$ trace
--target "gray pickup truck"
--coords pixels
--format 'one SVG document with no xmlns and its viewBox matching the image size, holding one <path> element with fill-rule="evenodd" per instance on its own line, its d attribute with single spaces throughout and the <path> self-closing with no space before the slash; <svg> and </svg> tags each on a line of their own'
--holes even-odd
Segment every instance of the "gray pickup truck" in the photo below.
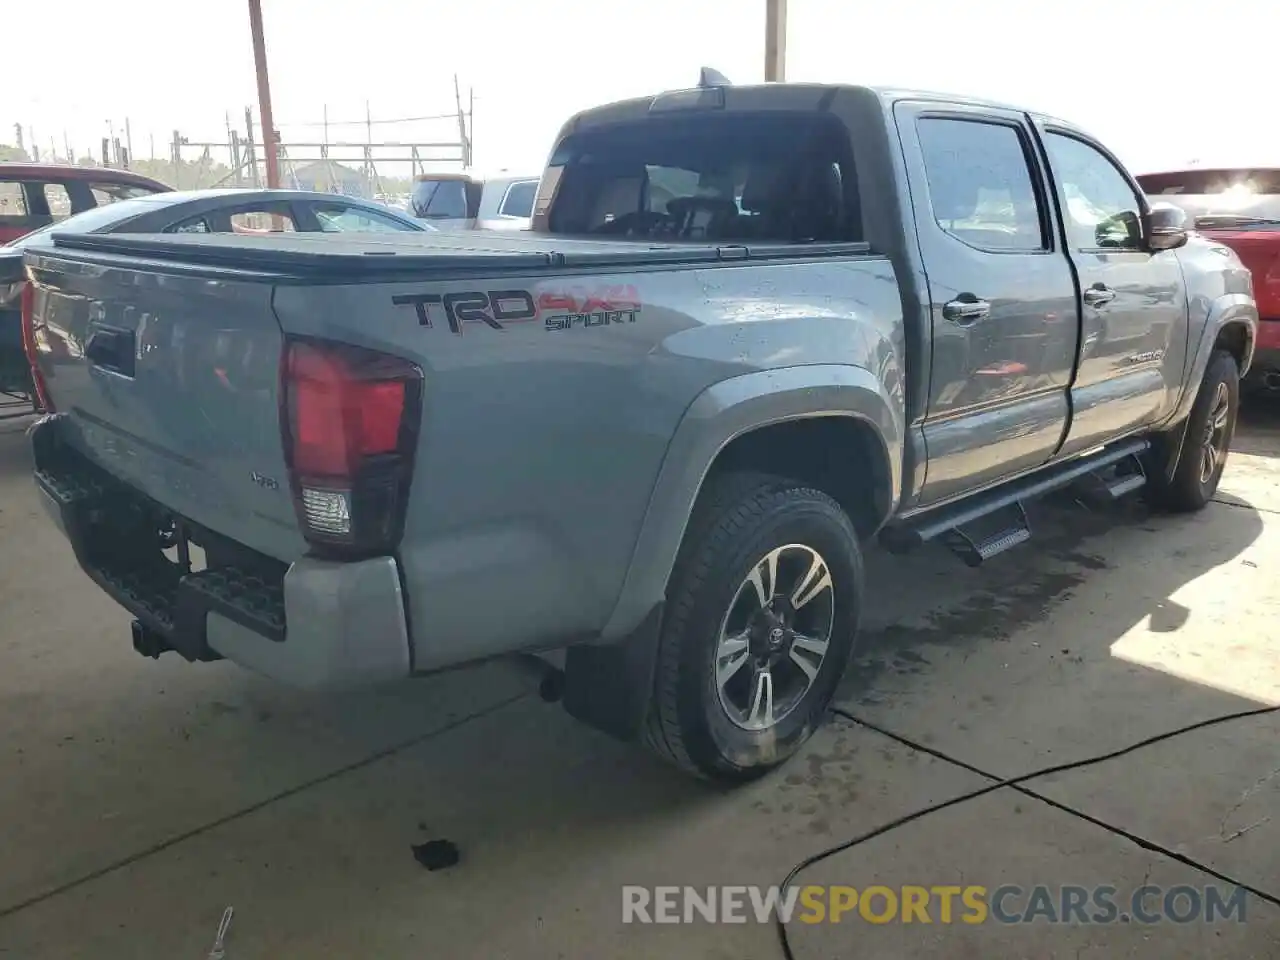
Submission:
<svg viewBox="0 0 1280 960">
<path fill-rule="evenodd" d="M 88 575 L 132 614 L 134 647 L 152 657 L 172 649 L 192 662 L 225 658 L 280 681 L 317 688 L 392 680 L 495 657 L 564 651 L 558 692 L 570 714 L 710 779 L 746 780 L 786 760 L 818 725 L 853 652 L 862 607 L 863 545 L 873 538 L 894 550 L 936 540 L 974 565 L 1029 538 L 1023 502 L 1069 483 L 1104 501 L 1138 489 L 1169 510 L 1198 510 L 1215 492 L 1233 433 L 1240 377 L 1250 366 L 1257 319 L 1250 274 L 1227 247 L 1184 232 L 1179 211 L 1152 206 L 1108 149 L 1072 125 L 1021 109 L 955 97 L 837 85 L 720 86 L 671 92 L 581 112 L 563 127 L 541 180 L 531 231 L 523 236 L 58 236 L 28 247 L 27 341 L 50 413 L 32 428 L 37 485 Z"/>
</svg>

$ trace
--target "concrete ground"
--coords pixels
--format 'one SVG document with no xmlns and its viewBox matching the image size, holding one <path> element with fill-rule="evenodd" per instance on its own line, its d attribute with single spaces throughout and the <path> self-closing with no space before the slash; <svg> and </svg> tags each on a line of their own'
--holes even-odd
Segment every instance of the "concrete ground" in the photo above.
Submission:
<svg viewBox="0 0 1280 960">
<path fill-rule="evenodd" d="M 1137 503 L 1099 514 L 1062 500 L 1034 511 L 1038 538 L 975 572 L 933 549 L 908 558 L 869 557 L 872 605 L 862 658 L 843 690 L 842 706 L 880 729 L 835 719 L 789 767 L 753 786 L 726 793 L 689 782 L 538 701 L 530 678 L 503 664 L 421 680 L 375 694 L 321 697 L 286 691 L 230 666 L 144 661 L 130 650 L 126 615 L 91 585 L 37 507 L 19 424 L 0 427 L 0 957 L 204 958 L 224 907 L 235 905 L 227 959 L 329 957 L 712 958 L 760 960 L 782 956 L 771 927 L 759 924 L 622 925 L 622 885 L 778 884 L 796 861 L 926 806 L 1025 771 L 1092 756 L 1185 724 L 1280 701 L 1280 577 L 1280 414 L 1255 414 L 1241 430 L 1219 501 L 1198 517 L 1152 517 Z M 1027 784 L 1043 799 L 1003 789 L 914 822 L 814 865 L 797 882 L 850 885 L 1115 886 L 1121 903 L 1142 884 L 1206 886 L 1226 877 L 1280 898 L 1280 715 L 1210 727 L 1115 760 Z M 1280 955 L 1280 909 L 1253 896 L 1243 923 L 947 924 L 792 923 L 796 958 L 1268 958 Z M 412 859 L 410 845 L 444 837 L 457 843 L 463 859 L 455 868 L 429 873 Z"/>
</svg>

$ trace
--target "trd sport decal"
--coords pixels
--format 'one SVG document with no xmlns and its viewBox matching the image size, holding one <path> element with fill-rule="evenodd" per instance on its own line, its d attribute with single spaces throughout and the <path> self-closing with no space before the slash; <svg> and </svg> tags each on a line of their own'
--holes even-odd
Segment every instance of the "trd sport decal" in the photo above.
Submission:
<svg viewBox="0 0 1280 960">
<path fill-rule="evenodd" d="M 636 322 L 642 308 L 635 286 L 628 285 L 583 292 L 573 291 L 543 292 L 536 299 L 526 290 L 469 291 L 444 294 L 415 294 L 393 296 L 393 305 L 414 307 L 420 326 L 431 328 L 442 312 L 451 332 L 461 335 L 466 324 L 479 323 L 500 332 L 512 324 L 540 321 L 547 332 Z"/>
</svg>

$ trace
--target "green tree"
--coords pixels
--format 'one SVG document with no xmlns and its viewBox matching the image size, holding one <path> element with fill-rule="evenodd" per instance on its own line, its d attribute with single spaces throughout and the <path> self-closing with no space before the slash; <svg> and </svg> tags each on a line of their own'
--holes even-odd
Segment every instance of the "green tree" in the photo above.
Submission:
<svg viewBox="0 0 1280 960">
<path fill-rule="evenodd" d="M 6 144 L 0 144 L 0 162 L 29 162 L 30 158 L 25 150 L 18 147 Z"/>
<path fill-rule="evenodd" d="M 150 159 L 135 160 L 130 167 L 135 171 L 179 189 L 187 190 L 208 188 L 229 180 L 232 172 L 227 165 L 213 160 L 206 154 L 195 160 L 184 160 L 176 166 L 171 160 Z"/>
</svg>

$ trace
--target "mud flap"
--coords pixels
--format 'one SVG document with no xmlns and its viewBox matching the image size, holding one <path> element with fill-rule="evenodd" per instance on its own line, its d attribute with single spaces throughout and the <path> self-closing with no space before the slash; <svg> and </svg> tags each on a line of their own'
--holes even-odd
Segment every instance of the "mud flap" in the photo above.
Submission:
<svg viewBox="0 0 1280 960">
<path fill-rule="evenodd" d="M 635 631 L 623 640 L 607 645 L 580 645 L 569 648 L 566 655 L 563 706 L 571 716 L 622 741 L 634 740 L 642 730 L 651 699 L 663 605 L 659 604 L 651 610 Z"/>
</svg>

